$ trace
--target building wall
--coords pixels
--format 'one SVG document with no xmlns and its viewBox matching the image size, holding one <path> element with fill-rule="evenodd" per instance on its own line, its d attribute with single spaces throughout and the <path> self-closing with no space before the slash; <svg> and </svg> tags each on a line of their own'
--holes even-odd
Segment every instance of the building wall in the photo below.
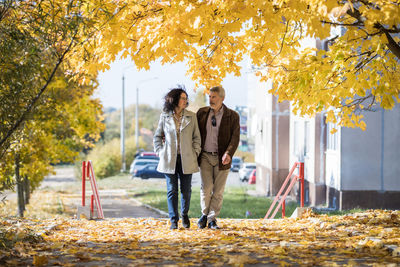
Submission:
<svg viewBox="0 0 400 267">
<path fill-rule="evenodd" d="M 318 113 L 314 119 L 314 130 L 310 133 L 315 135 L 312 141 L 314 145 L 313 149 L 314 153 L 313 157 L 314 163 L 314 179 L 312 183 L 310 180 L 309 191 L 309 205 L 314 206 L 326 204 L 326 195 L 325 172 L 325 161 L 326 157 L 325 153 L 326 147 L 326 126 L 324 117 L 324 113 Z"/>
<path fill-rule="evenodd" d="M 248 74 L 247 75 L 247 102 L 248 112 L 247 127 L 248 131 L 247 132 L 247 136 L 249 147 L 249 151 L 253 152 L 254 154 L 255 144 L 255 138 L 257 130 L 257 114 L 256 110 L 257 104 L 257 93 L 259 85 L 259 83 L 258 79 L 254 74 L 250 73 Z M 249 65 L 247 69 L 251 69 L 251 65 Z"/>
<path fill-rule="evenodd" d="M 270 181 L 271 194 L 276 195 L 280 189 L 289 172 L 289 157 L 290 135 L 290 103 L 286 101 L 287 102 L 278 103 L 277 97 L 273 96 L 272 99 L 272 127 L 271 132 L 272 134 L 271 138 L 272 144 L 272 161 L 271 159 L 272 167 L 272 178 Z"/>
<path fill-rule="evenodd" d="M 351 190 L 349 191 L 340 191 L 333 188 L 328 187 L 326 192 L 330 192 L 332 204 L 328 207 L 342 210 L 346 210 L 355 208 L 372 209 L 399 209 L 400 205 L 400 191 L 385 191 L 383 192 L 374 190 L 356 191 Z M 332 199 L 337 200 L 332 202 Z"/>
<path fill-rule="evenodd" d="M 250 126 L 250 133 L 255 143 L 254 149 L 255 153 L 255 161 L 257 165 L 257 174 L 256 189 L 258 194 L 263 195 L 275 195 L 279 190 L 282 183 L 288 172 L 288 157 L 289 135 L 289 102 L 278 103 L 277 98 L 270 94 L 268 94 L 268 90 L 272 88 L 272 81 L 252 83 L 255 106 L 249 106 L 250 114 L 249 121 L 251 121 Z M 249 78 L 251 80 L 251 74 Z"/>
<path fill-rule="evenodd" d="M 305 204 L 313 206 L 325 204 L 326 200 L 325 169 L 325 143 L 326 129 L 323 114 L 318 114 L 312 118 L 300 117 L 293 114 L 291 115 L 290 130 L 290 168 L 296 162 L 304 162 L 305 192 Z M 297 184 L 292 194 L 298 195 L 298 187 Z"/>
<path fill-rule="evenodd" d="M 393 110 L 389 111 L 384 111 L 384 136 L 381 142 L 383 143 L 384 151 L 382 168 L 383 172 L 383 191 L 400 191 L 400 125 L 400 104 L 397 104 Z M 396 208 L 400 208 L 399 204 Z"/>
<path fill-rule="evenodd" d="M 272 87 L 272 82 L 264 83 L 259 82 L 255 84 L 255 111 L 252 120 L 254 130 L 255 150 L 255 160 L 257 167 L 256 190 L 258 194 L 265 195 L 270 195 L 271 191 L 270 184 L 272 177 L 272 159 L 271 155 L 272 143 L 271 137 L 272 133 L 272 108 L 271 104 L 272 100 L 272 96 L 266 92 Z"/>
<path fill-rule="evenodd" d="M 340 191 L 341 185 L 341 134 L 342 128 L 332 124 L 328 122 L 326 132 L 326 136 L 325 167 L 325 183 L 327 187 L 334 188 Z M 332 129 L 336 129 L 336 132 L 332 134 L 331 131 Z"/>
<path fill-rule="evenodd" d="M 363 208 L 377 208 L 396 209 L 400 208 L 400 184 L 399 180 L 400 166 L 399 162 L 400 154 L 400 105 L 396 105 L 392 110 L 385 110 L 379 109 L 375 112 L 363 112 L 364 118 L 368 128 L 364 131 L 358 128 L 338 128 L 338 132 L 335 134 L 337 149 L 329 149 L 333 139 L 332 135 L 327 134 L 326 167 L 326 201 L 329 207 L 340 209 Z M 330 126 L 328 123 L 328 130 Z"/>
<path fill-rule="evenodd" d="M 365 121 L 367 125 L 367 129 L 363 131 L 359 129 L 343 128 L 342 133 L 341 148 L 342 152 L 341 159 L 341 174 L 342 178 L 341 191 L 347 191 L 376 190 L 381 192 L 392 191 L 400 191 L 400 184 L 399 180 L 400 170 L 400 104 L 392 110 L 386 111 L 380 109 L 376 112 L 371 112 L 365 113 Z"/>
</svg>

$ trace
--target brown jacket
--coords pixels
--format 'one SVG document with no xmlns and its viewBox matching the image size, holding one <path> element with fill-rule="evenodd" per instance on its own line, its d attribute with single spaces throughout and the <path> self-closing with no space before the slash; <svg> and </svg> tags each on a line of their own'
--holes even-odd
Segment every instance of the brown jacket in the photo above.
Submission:
<svg viewBox="0 0 400 267">
<path fill-rule="evenodd" d="M 230 156 L 232 158 L 238 146 L 240 138 L 240 132 L 239 117 L 238 113 L 228 108 L 223 104 L 224 110 L 220 125 L 218 136 L 218 147 L 219 169 L 222 170 L 230 169 L 231 165 L 231 161 L 229 164 L 225 165 L 222 164 L 222 157 L 226 151 Z M 201 147 L 203 151 L 207 134 L 207 130 L 206 125 L 207 121 L 211 108 L 209 107 L 204 107 L 198 110 L 197 115 L 198 122 L 201 138 Z M 201 155 L 198 159 L 200 166 Z"/>
</svg>

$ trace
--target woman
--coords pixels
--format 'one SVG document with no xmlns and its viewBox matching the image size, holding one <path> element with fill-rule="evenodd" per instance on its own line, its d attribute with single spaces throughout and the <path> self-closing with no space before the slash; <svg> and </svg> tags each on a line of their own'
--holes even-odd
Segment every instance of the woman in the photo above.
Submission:
<svg viewBox="0 0 400 267">
<path fill-rule="evenodd" d="M 165 175 L 167 183 L 167 193 L 169 217 L 171 222 L 170 229 L 177 229 L 179 220 L 178 207 L 178 180 L 180 180 L 182 225 L 186 228 L 190 228 L 190 221 L 188 216 L 191 194 L 191 186 L 192 174 L 199 171 L 197 159 L 201 149 L 201 141 L 196 114 L 187 110 L 188 102 L 188 94 L 180 87 L 171 90 L 165 97 L 163 111 L 160 117 L 159 123 L 153 139 L 154 147 L 155 152 L 159 155 L 160 159 L 157 170 Z"/>
</svg>

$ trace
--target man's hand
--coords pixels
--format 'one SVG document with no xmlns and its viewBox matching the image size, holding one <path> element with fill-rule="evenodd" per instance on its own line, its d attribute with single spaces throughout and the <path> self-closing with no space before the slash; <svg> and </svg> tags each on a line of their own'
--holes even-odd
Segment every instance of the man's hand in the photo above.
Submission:
<svg viewBox="0 0 400 267">
<path fill-rule="evenodd" d="M 222 158 L 222 161 L 223 165 L 226 165 L 230 163 L 231 162 L 231 158 L 229 154 L 227 153 L 225 153 Z"/>
</svg>

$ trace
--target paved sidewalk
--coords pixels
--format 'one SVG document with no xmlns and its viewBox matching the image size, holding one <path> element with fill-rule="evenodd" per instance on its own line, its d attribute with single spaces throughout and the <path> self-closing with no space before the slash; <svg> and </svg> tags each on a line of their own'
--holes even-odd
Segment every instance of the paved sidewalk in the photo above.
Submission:
<svg viewBox="0 0 400 267">
<path fill-rule="evenodd" d="M 165 213 L 155 209 L 143 204 L 135 199 L 129 198 L 127 192 L 124 190 L 100 190 L 99 194 L 100 196 L 100 201 L 102 205 L 104 216 L 106 218 L 139 218 L 143 217 L 150 218 L 164 218 L 169 216 Z M 80 198 L 77 202 L 79 203 Z"/>
<path fill-rule="evenodd" d="M 125 189 L 119 189 L 115 190 L 99 190 L 100 200 L 105 218 L 140 218 L 144 217 L 149 218 L 165 218 L 169 216 L 166 213 L 145 205 L 138 201 L 129 197 Z M 53 187 L 67 187 L 72 184 L 80 182 L 76 179 L 73 167 L 56 168 L 56 174 L 47 176 L 41 184 L 40 188 Z M 77 194 L 71 195 L 63 199 L 63 204 L 75 212 L 77 211 L 77 206 L 81 204 L 81 193 Z M 86 192 L 86 205 L 90 205 L 90 200 L 89 195 L 91 194 L 90 185 Z"/>
</svg>

